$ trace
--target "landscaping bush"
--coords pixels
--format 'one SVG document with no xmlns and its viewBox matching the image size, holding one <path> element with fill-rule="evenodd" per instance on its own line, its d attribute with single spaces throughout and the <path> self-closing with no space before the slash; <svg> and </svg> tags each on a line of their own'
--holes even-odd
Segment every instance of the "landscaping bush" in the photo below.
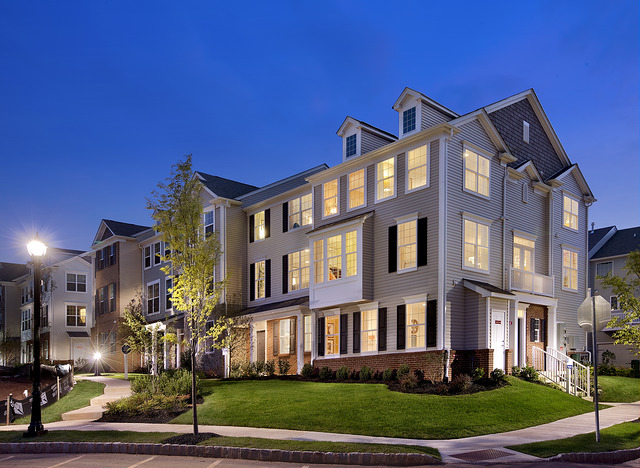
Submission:
<svg viewBox="0 0 640 468">
<path fill-rule="evenodd" d="M 144 375 L 135 376 L 131 383 L 131 389 L 132 393 L 136 394 L 153 393 L 153 387 L 151 379 L 151 375 L 144 374 Z"/>
<path fill-rule="evenodd" d="M 449 386 L 445 383 L 439 383 L 435 388 L 435 394 L 440 395 L 447 395 L 449 392 Z"/>
<path fill-rule="evenodd" d="M 452 381 L 449 389 L 450 393 L 461 394 L 467 392 L 471 386 L 472 382 L 472 377 L 466 374 L 462 374 L 455 377 Z"/>
<path fill-rule="evenodd" d="M 280 359 L 282 360 L 278 360 L 278 370 L 280 375 L 287 375 L 291 366 L 291 364 L 288 360 L 284 360 Z"/>
<path fill-rule="evenodd" d="M 325 366 L 320 369 L 319 374 L 319 378 L 324 381 L 331 380 L 333 375 L 332 371 L 327 367 Z"/>
<path fill-rule="evenodd" d="M 399 379 L 404 375 L 408 374 L 410 371 L 410 369 L 408 365 L 407 364 L 403 364 L 398 368 L 397 373 L 398 380 Z"/>
<path fill-rule="evenodd" d="M 388 368 L 384 370 L 383 375 L 383 381 L 388 383 L 393 381 L 396 379 L 395 372 L 394 370 Z"/>
<path fill-rule="evenodd" d="M 416 369 L 414 372 L 414 374 L 419 383 L 422 383 L 425 379 L 425 373 L 420 369 Z"/>
<path fill-rule="evenodd" d="M 159 394 L 167 396 L 174 395 L 190 395 L 192 381 L 190 372 L 185 369 L 178 369 L 176 370 L 168 370 L 155 377 L 147 374 L 134 377 L 131 386 L 132 393 L 146 395 Z M 200 378 L 196 376 L 196 389 L 199 393 L 200 387 Z"/>
<path fill-rule="evenodd" d="M 471 376 L 470 376 L 473 381 L 477 381 L 483 379 L 485 373 L 483 368 L 476 368 L 471 372 Z"/>
<path fill-rule="evenodd" d="M 537 382 L 539 379 L 537 371 L 531 366 L 525 366 L 520 370 L 520 374 L 516 377 L 519 377 L 527 381 L 532 382 Z"/>
<path fill-rule="evenodd" d="M 408 373 L 403 373 L 398 379 L 399 383 L 403 389 L 408 390 L 416 388 L 418 384 L 418 381 L 414 374 Z"/>
<path fill-rule="evenodd" d="M 241 376 L 245 378 L 255 378 L 257 375 L 255 363 L 250 362 L 246 362 L 242 367 L 241 372 Z"/>
<path fill-rule="evenodd" d="M 269 360 L 265 362 L 265 373 L 269 376 L 274 376 L 275 374 L 276 368 L 276 364 L 274 360 Z"/>
<path fill-rule="evenodd" d="M 503 370 L 498 368 L 496 368 L 490 373 L 490 377 L 492 381 L 498 383 L 507 381 Z"/>
<path fill-rule="evenodd" d="M 261 376 L 265 374 L 265 362 L 263 361 L 257 361 L 255 364 L 256 375 Z"/>
<path fill-rule="evenodd" d="M 371 381 L 373 374 L 373 370 L 369 367 L 365 365 L 361 368 L 359 377 L 361 381 L 367 382 L 366 381 Z"/>
<path fill-rule="evenodd" d="M 301 373 L 302 376 L 306 378 L 311 378 L 313 377 L 315 373 L 313 368 L 310 363 L 305 363 L 302 368 Z"/>
<path fill-rule="evenodd" d="M 519 377 L 521 372 L 521 371 L 520 367 L 516 366 L 513 366 L 512 369 L 512 376 L 517 377 Z"/>
<path fill-rule="evenodd" d="M 345 366 L 341 366 L 336 373 L 336 380 L 340 381 L 344 381 L 348 379 L 349 377 L 349 369 Z"/>
<path fill-rule="evenodd" d="M 185 409 L 187 405 L 187 400 L 174 395 L 169 396 L 160 394 L 135 394 L 128 397 L 117 400 L 106 404 L 107 414 L 116 415 L 136 416 L 145 413 L 156 411 L 179 411 Z"/>
</svg>

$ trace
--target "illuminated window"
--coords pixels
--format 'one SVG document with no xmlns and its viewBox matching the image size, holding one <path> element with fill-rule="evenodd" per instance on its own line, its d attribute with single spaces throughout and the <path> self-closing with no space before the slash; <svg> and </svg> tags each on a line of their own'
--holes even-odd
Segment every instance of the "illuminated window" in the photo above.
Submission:
<svg viewBox="0 0 640 468">
<path fill-rule="evenodd" d="M 358 246 L 357 231 L 352 231 L 345 233 L 319 240 L 314 242 L 314 280 L 316 284 L 326 281 L 338 280 L 345 277 L 354 276 L 358 274 Z M 326 254 L 322 251 L 326 241 Z M 328 278 L 323 277 L 326 270 Z"/>
<path fill-rule="evenodd" d="M 412 220 L 404 223 L 398 224 L 398 270 L 400 270 L 417 267 L 417 220 Z"/>
<path fill-rule="evenodd" d="M 349 209 L 353 209 L 365 205 L 365 168 L 357 171 L 350 173 L 348 177 L 348 189 Z"/>
<path fill-rule="evenodd" d="M 325 355 L 335 355 L 339 354 L 339 349 L 340 315 L 333 315 L 335 316 L 325 317 Z"/>
<path fill-rule="evenodd" d="M 291 347 L 291 333 L 292 323 L 295 322 L 291 319 L 284 319 L 279 321 L 279 354 L 289 354 L 292 352 Z"/>
<path fill-rule="evenodd" d="M 535 241 L 518 236 L 514 236 L 513 243 L 513 269 L 520 270 L 526 272 L 533 272 L 533 266 L 535 245 Z"/>
<path fill-rule="evenodd" d="M 309 286 L 309 272 L 310 268 L 309 261 L 309 249 L 306 249 L 288 254 L 288 279 L 289 277 L 288 291 L 294 291 L 310 287 Z"/>
<path fill-rule="evenodd" d="M 406 305 L 407 342 L 405 346 L 409 349 L 414 348 L 425 348 L 426 316 L 426 303 L 422 302 L 412 303 Z"/>
<path fill-rule="evenodd" d="M 578 201 L 564 194 L 563 199 L 563 226 L 574 230 L 578 230 Z"/>
<path fill-rule="evenodd" d="M 347 267 L 346 272 L 346 276 L 348 277 L 357 275 L 357 231 L 352 231 L 345 234 L 346 263 Z"/>
<path fill-rule="evenodd" d="M 253 288 L 254 286 L 255 299 L 266 298 L 266 262 L 265 260 L 254 263 L 255 272 L 254 283 Z"/>
<path fill-rule="evenodd" d="M 311 352 L 312 348 L 312 317 L 309 315 L 304 315 L 304 352 Z"/>
<path fill-rule="evenodd" d="M 338 279 L 342 277 L 342 235 L 329 237 L 327 240 L 327 253 L 328 275 L 328 280 L 330 281 Z"/>
<path fill-rule="evenodd" d="M 395 196 L 395 158 L 391 158 L 380 162 L 376 166 L 377 188 L 377 200 L 381 200 Z"/>
<path fill-rule="evenodd" d="M 407 152 L 407 192 L 428 185 L 428 161 L 427 150 L 428 146 L 425 145 Z"/>
<path fill-rule="evenodd" d="M 324 208 L 323 212 L 325 217 L 332 216 L 338 214 L 338 180 L 337 179 L 330 181 L 323 184 L 323 202 Z"/>
<path fill-rule="evenodd" d="M 77 305 L 66 305 L 67 313 L 67 326 L 86 326 L 86 307 Z"/>
<path fill-rule="evenodd" d="M 562 275 L 563 281 L 562 285 L 564 289 L 574 290 L 577 291 L 578 287 L 577 276 L 578 278 L 578 253 L 575 251 L 563 248 L 562 251 Z"/>
<path fill-rule="evenodd" d="M 155 282 L 147 285 L 147 314 L 154 314 L 160 312 L 160 297 L 159 282 Z"/>
<path fill-rule="evenodd" d="M 288 225 L 289 229 L 294 229 L 303 226 L 312 224 L 312 196 L 310 193 L 299 198 L 296 198 L 288 202 Z"/>
<path fill-rule="evenodd" d="M 489 226 L 481 223 L 465 219 L 464 222 L 464 246 L 463 251 L 464 259 L 463 266 L 469 268 L 485 271 L 489 271 Z"/>
<path fill-rule="evenodd" d="M 416 107 L 411 107 L 413 108 L 408 109 L 403 112 L 403 134 L 408 133 L 416 129 Z"/>
<path fill-rule="evenodd" d="M 465 149 L 464 154 L 464 165 L 465 169 L 464 176 L 464 186 L 466 190 L 477 193 L 486 197 L 489 197 L 490 179 L 490 160 L 487 158 L 479 154 L 468 149 Z"/>
<path fill-rule="evenodd" d="M 266 234 L 265 211 L 261 211 L 254 215 L 254 239 L 257 240 L 264 239 L 266 236 Z"/>
<path fill-rule="evenodd" d="M 377 351 L 377 309 L 372 310 L 366 310 L 361 312 L 361 352 L 368 352 Z"/>
<path fill-rule="evenodd" d="M 347 137 L 346 140 L 345 156 L 348 157 L 352 156 L 356 154 L 357 150 L 356 144 L 357 136 L 358 135 L 354 134 Z"/>
<path fill-rule="evenodd" d="M 324 282 L 324 240 L 322 239 L 314 242 L 314 283 L 320 283 Z"/>
<path fill-rule="evenodd" d="M 86 274 L 82 274 L 66 273 L 66 290 L 73 292 L 86 292 Z"/>
</svg>

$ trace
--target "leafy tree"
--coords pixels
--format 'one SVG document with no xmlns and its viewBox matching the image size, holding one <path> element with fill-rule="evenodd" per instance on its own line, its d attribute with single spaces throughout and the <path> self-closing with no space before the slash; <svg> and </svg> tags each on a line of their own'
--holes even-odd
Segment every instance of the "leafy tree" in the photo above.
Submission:
<svg viewBox="0 0 640 468">
<path fill-rule="evenodd" d="M 152 340 L 150 331 L 146 328 L 147 322 L 143 314 L 141 297 L 139 292 L 124 309 L 119 326 L 118 335 L 123 338 L 123 342 L 131 347 L 132 351 L 142 354 L 151 346 Z"/>
<path fill-rule="evenodd" d="M 630 253 L 624 268 L 626 272 L 624 276 L 614 275 L 610 274 L 605 277 L 598 277 L 602 280 L 602 284 L 610 288 L 613 294 L 617 295 L 619 308 L 624 311 L 623 317 L 613 317 L 608 325 L 610 327 L 621 328 L 613 334 L 616 344 L 632 345 L 635 350 L 635 354 L 640 355 L 640 325 L 637 324 L 640 320 L 640 250 L 635 250 Z"/>
<path fill-rule="evenodd" d="M 171 290 L 173 307 L 184 314 L 185 331 L 191 356 L 193 416 L 193 434 L 198 435 L 195 374 L 196 354 L 200 344 L 204 342 L 207 336 L 206 324 L 212 317 L 227 281 L 214 282 L 213 273 L 221 254 L 220 244 L 215 233 L 205 234 L 203 227 L 203 204 L 200 194 L 203 184 L 193 175 L 192 162 L 190 155 L 172 167 L 171 176 L 166 182 L 158 184 L 158 189 L 152 192 L 152 199 L 147 201 L 147 208 L 153 211 L 153 217 L 156 222 L 155 230 L 160 233 L 162 240 L 170 245 L 170 251 L 161 259 L 170 263 L 161 270 L 171 278 L 173 286 Z"/>
</svg>

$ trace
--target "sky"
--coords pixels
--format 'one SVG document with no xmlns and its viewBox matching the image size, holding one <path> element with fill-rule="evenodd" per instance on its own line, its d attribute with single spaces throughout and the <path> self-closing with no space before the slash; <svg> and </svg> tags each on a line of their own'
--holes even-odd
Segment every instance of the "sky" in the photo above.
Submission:
<svg viewBox="0 0 640 468">
<path fill-rule="evenodd" d="M 397 135 L 398 118 L 392 106 L 405 87 L 413 88 L 461 115 L 533 87 L 571 161 L 578 164 L 598 202 L 589 209 L 589 221 L 600 227 L 615 225 L 622 229 L 640 225 L 639 84 L 639 4 L 638 0 L 486 2 L 375 1 L 371 0 L 235 2 L 209 1 L 18 1 L 0 0 L 0 262 L 23 262 L 27 260 L 26 242 L 36 232 L 51 246 L 88 251 L 102 218 L 151 226 L 146 200 L 179 160 L 192 153 L 195 169 L 259 187 L 325 162 L 332 167 L 342 161 L 342 142 L 336 133 L 347 114 Z"/>
</svg>

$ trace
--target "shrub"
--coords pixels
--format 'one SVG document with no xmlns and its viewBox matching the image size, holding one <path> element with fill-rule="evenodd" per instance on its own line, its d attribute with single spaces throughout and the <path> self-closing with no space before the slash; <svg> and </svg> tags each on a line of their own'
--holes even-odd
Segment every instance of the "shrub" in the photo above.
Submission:
<svg viewBox="0 0 640 468">
<path fill-rule="evenodd" d="M 602 365 L 607 366 L 612 366 L 613 368 L 612 361 L 615 361 L 617 355 L 609 350 L 604 350 L 606 351 L 603 351 L 601 356 L 602 360 Z"/>
<path fill-rule="evenodd" d="M 269 360 L 265 362 L 265 373 L 269 376 L 274 376 L 275 374 L 276 364 L 274 360 Z"/>
<path fill-rule="evenodd" d="M 280 359 L 282 360 L 278 360 L 278 366 L 279 374 L 282 375 L 287 375 L 291 366 L 291 363 L 287 360 L 286 360 Z"/>
<path fill-rule="evenodd" d="M 408 390 L 413 389 L 417 387 L 418 383 L 417 379 L 414 374 L 408 373 L 403 373 L 398 379 L 400 385 L 403 389 Z"/>
<path fill-rule="evenodd" d="M 240 377 L 241 373 L 241 363 L 237 362 L 235 362 L 230 365 L 229 376 L 232 378 L 236 378 Z"/>
<path fill-rule="evenodd" d="M 408 374 L 410 371 L 410 369 L 408 365 L 407 364 L 403 364 L 398 368 L 397 373 L 398 380 L 399 379 L 404 375 Z"/>
<path fill-rule="evenodd" d="M 187 400 L 178 396 L 174 395 L 169 396 L 158 394 L 153 395 L 149 394 L 135 394 L 106 404 L 106 414 L 121 414 L 133 416 L 152 411 L 166 410 L 167 411 L 179 411 L 186 408 Z"/>
<path fill-rule="evenodd" d="M 348 379 L 349 377 L 349 369 L 345 366 L 341 366 L 336 373 L 336 380 L 340 381 L 344 381 Z"/>
<path fill-rule="evenodd" d="M 143 375 L 135 376 L 131 383 L 131 389 L 132 393 L 137 394 L 149 394 L 153 393 L 153 386 L 152 381 L 150 375 L 145 374 Z"/>
<path fill-rule="evenodd" d="M 166 395 L 190 395 L 192 388 L 192 379 L 191 372 L 185 369 L 178 369 L 174 370 L 168 370 L 164 372 L 157 377 L 155 386 L 157 392 Z M 196 374 L 196 390 L 198 394 L 200 390 L 200 378 Z"/>
<path fill-rule="evenodd" d="M 515 377 L 519 377 L 521 372 L 521 371 L 520 367 L 516 366 L 513 366 L 512 369 L 512 375 Z"/>
<path fill-rule="evenodd" d="M 302 376 L 306 378 L 312 378 L 314 375 L 314 370 L 310 363 L 305 363 L 302 368 L 301 373 Z"/>
<path fill-rule="evenodd" d="M 320 369 L 319 374 L 319 378 L 324 381 L 331 380 L 333 375 L 331 370 L 327 367 L 325 366 Z"/>
<path fill-rule="evenodd" d="M 473 381 L 477 381 L 483 379 L 485 373 L 483 368 L 476 368 L 471 372 L 471 376 L 470 376 Z"/>
<path fill-rule="evenodd" d="M 532 382 L 537 382 L 539 378 L 538 379 L 538 374 L 536 370 L 531 366 L 524 366 L 520 371 L 519 377 L 527 381 Z"/>
<path fill-rule="evenodd" d="M 241 372 L 241 376 L 247 378 L 253 378 L 257 376 L 256 368 L 255 363 L 250 362 L 246 362 L 242 367 Z"/>
<path fill-rule="evenodd" d="M 423 371 L 419 369 L 414 370 L 414 374 L 418 382 L 423 382 L 425 379 L 425 375 Z"/>
<path fill-rule="evenodd" d="M 388 368 L 384 370 L 383 375 L 383 380 L 386 382 L 390 382 L 395 380 L 395 371 L 391 369 Z"/>
<path fill-rule="evenodd" d="M 258 361 L 255 364 L 256 375 L 260 376 L 264 375 L 265 371 L 265 362 L 263 361 Z"/>
<path fill-rule="evenodd" d="M 449 386 L 445 383 L 439 383 L 435 388 L 435 393 L 438 395 L 447 395 L 449 392 Z"/>
<path fill-rule="evenodd" d="M 505 375 L 503 370 L 498 368 L 496 368 L 490 373 L 490 377 L 492 381 L 497 383 L 506 381 Z"/>
<path fill-rule="evenodd" d="M 373 370 L 369 367 L 365 365 L 361 368 L 359 377 L 361 381 L 370 381 L 372 378 L 373 374 Z"/>
<path fill-rule="evenodd" d="M 472 383 L 472 377 L 466 374 L 462 374 L 455 377 L 452 381 L 449 389 L 451 393 L 464 393 L 468 391 Z"/>
</svg>

